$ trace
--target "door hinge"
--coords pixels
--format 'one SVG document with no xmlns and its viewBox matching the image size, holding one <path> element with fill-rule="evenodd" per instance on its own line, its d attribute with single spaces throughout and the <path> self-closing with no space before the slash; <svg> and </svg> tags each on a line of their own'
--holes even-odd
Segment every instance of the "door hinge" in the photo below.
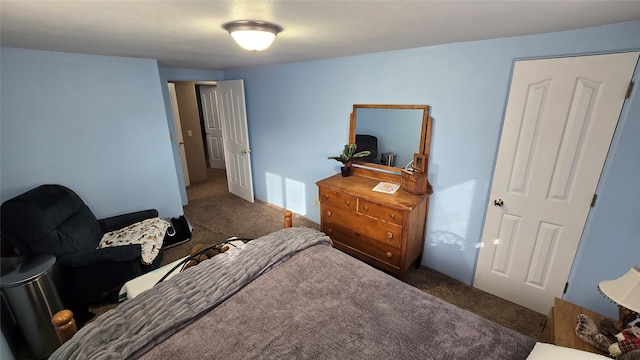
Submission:
<svg viewBox="0 0 640 360">
<path fill-rule="evenodd" d="M 567 291 L 569 284 L 570 283 L 566 282 L 563 290 L 563 294 L 565 294 Z"/>
<path fill-rule="evenodd" d="M 630 98 L 632 90 L 633 90 L 634 82 L 632 81 L 630 81 L 626 92 L 625 99 L 626 99 Z"/>
<path fill-rule="evenodd" d="M 597 194 L 593 194 L 592 201 L 591 199 L 590 207 L 594 207 L 597 199 Z"/>
</svg>

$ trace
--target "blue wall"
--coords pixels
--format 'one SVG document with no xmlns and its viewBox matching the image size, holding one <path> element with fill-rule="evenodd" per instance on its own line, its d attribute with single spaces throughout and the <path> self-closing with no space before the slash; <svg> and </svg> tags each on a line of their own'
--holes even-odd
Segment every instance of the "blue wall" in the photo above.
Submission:
<svg viewBox="0 0 640 360">
<path fill-rule="evenodd" d="M 75 190 L 99 218 L 136 210 L 156 207 L 165 218 L 183 213 L 167 123 L 167 118 L 157 63 L 153 60 L 95 56 L 8 48 L 2 48 L 0 53 L 2 74 L 1 80 L 0 167 L 2 201 L 44 183 L 60 183 Z"/>
<path fill-rule="evenodd" d="M 250 138 L 252 146 L 254 185 L 257 198 L 296 211 L 315 221 L 319 222 L 319 209 L 313 205 L 317 195 L 316 181 L 337 172 L 339 164 L 326 158 L 340 151 L 348 139 L 349 117 L 353 103 L 429 104 L 434 121 L 429 174 L 434 190 L 431 200 L 423 264 L 468 284 L 472 283 L 501 129 L 513 64 L 516 59 L 537 58 L 640 49 L 640 22 L 629 23 L 580 30 L 437 46 L 310 62 L 226 71 L 225 79 L 245 79 Z M 635 91 L 630 102 L 636 107 L 635 111 L 628 105 L 618 128 L 600 185 L 601 201 L 591 215 L 572 270 L 567 299 L 614 316 L 616 308 L 597 294 L 596 285 L 600 280 L 617 277 L 640 260 L 638 233 L 640 193 L 634 184 L 640 176 L 638 106 L 640 91 Z M 615 213 L 606 209 L 616 206 Z"/>
</svg>

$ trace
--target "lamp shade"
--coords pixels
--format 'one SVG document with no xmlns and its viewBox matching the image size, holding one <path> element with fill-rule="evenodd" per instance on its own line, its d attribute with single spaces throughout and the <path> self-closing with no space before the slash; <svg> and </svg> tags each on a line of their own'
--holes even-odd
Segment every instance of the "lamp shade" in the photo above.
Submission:
<svg viewBox="0 0 640 360">
<path fill-rule="evenodd" d="M 262 21 L 240 20 L 224 24 L 223 26 L 240 46 L 251 51 L 260 51 L 269 47 L 276 37 L 278 33 L 282 31 L 282 27 Z"/>
<path fill-rule="evenodd" d="M 637 265 L 632 267 L 629 271 L 618 279 L 601 281 L 598 287 L 603 294 L 611 300 L 619 305 L 637 313 L 640 313 L 640 266 Z"/>
</svg>

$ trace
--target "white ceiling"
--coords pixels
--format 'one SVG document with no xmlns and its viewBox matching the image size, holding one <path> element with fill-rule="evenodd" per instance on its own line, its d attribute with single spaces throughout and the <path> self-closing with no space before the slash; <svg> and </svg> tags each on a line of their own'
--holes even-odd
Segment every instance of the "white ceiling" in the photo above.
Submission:
<svg viewBox="0 0 640 360">
<path fill-rule="evenodd" d="M 58 1 L 0 0 L 0 42 L 2 46 L 81 53 L 157 59 L 162 66 L 221 70 L 232 68 L 323 59 L 441 44 L 566 30 L 640 20 L 640 1 L 595 0 L 583 1 L 518 1 L 457 1 L 453 0 L 415 1 L 314 1 L 308 0 L 286 1 L 242 0 L 198 1 L 114 1 L 64 0 Z M 277 23 L 284 28 L 272 46 L 263 52 L 249 52 L 238 47 L 222 27 L 225 22 L 244 19 L 261 20 Z"/>
</svg>

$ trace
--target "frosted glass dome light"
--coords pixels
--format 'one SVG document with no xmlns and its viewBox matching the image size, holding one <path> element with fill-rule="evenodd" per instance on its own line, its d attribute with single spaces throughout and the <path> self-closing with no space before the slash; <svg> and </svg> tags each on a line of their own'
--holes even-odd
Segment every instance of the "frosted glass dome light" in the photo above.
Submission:
<svg viewBox="0 0 640 360">
<path fill-rule="evenodd" d="M 269 47 L 275 39 L 278 33 L 279 33 L 283 30 L 280 26 L 262 21 L 242 20 L 225 23 L 223 26 L 240 46 L 251 51 L 260 51 Z"/>
</svg>

